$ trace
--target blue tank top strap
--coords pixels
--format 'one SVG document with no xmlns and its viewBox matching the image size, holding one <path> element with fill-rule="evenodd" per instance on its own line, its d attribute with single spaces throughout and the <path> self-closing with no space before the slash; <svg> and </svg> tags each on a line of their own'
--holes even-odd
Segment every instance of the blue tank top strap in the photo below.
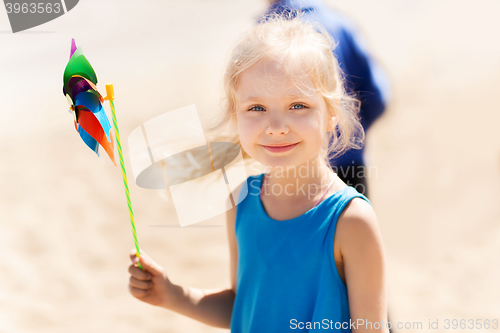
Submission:
<svg viewBox="0 0 500 333">
<path fill-rule="evenodd" d="M 335 259 L 333 251 L 336 228 L 337 223 L 340 216 L 348 204 L 355 198 L 361 198 L 367 201 L 371 206 L 371 202 L 362 194 L 357 191 L 354 187 L 348 186 L 348 187 L 332 195 L 339 195 L 338 204 L 334 205 L 334 210 L 332 218 L 326 234 L 326 239 L 325 241 L 327 249 L 332 249 L 328 253 L 333 275 L 334 275 L 340 285 L 347 289 L 345 284 L 340 277 L 336 267 Z"/>
<path fill-rule="evenodd" d="M 246 214 L 245 212 L 249 210 L 255 209 L 256 204 L 254 200 L 247 200 L 253 197 L 260 198 L 260 186 L 264 173 L 263 174 L 250 176 L 243 182 L 241 190 L 238 196 L 237 213 L 235 224 L 235 229 L 237 228 L 241 218 L 238 218 L 239 215 Z M 250 208 L 247 206 L 254 206 L 253 208 L 251 207 Z"/>
<path fill-rule="evenodd" d="M 350 186 L 348 186 L 348 187 L 334 194 L 334 195 L 339 194 L 339 198 L 337 204 L 335 205 L 334 218 L 335 222 L 339 217 L 345 208 L 350 202 L 353 199 L 358 197 L 363 199 L 369 203 L 371 206 L 371 203 L 367 197 L 357 191 L 354 187 Z"/>
</svg>

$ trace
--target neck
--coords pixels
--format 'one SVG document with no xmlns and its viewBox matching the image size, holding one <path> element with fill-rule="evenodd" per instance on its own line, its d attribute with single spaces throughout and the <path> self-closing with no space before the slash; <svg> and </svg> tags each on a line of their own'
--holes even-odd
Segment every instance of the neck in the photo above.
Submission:
<svg viewBox="0 0 500 333">
<path fill-rule="evenodd" d="M 336 176 L 333 171 L 319 155 L 312 160 L 308 160 L 300 165 L 288 167 L 268 167 L 269 171 L 266 176 L 265 187 L 263 190 L 265 194 L 271 194 L 275 197 L 289 197 L 289 199 L 306 198 L 311 200 L 322 193 Z"/>
</svg>

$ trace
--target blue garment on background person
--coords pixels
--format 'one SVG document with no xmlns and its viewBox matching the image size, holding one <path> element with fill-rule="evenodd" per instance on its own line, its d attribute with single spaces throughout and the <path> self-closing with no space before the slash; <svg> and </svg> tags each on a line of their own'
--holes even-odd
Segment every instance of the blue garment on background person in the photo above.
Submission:
<svg viewBox="0 0 500 333">
<path fill-rule="evenodd" d="M 323 320 L 341 323 L 348 323 L 350 319 L 347 290 L 346 286 L 338 274 L 334 259 L 333 247 L 336 223 L 345 206 L 356 196 L 370 201 L 352 187 L 348 187 L 333 194 L 302 215 L 292 219 L 280 221 L 272 219 L 265 211 L 260 198 L 260 189 L 264 173 L 249 177 L 243 186 L 240 196 L 248 191 L 247 196 L 238 204 L 235 223 L 235 231 L 238 253 L 236 284 L 236 292 L 231 321 L 231 333 L 257 333 L 295 331 L 306 332 L 324 330 L 325 326 L 316 325 L 316 330 L 298 329 L 290 320 L 297 319 L 296 323 L 317 322 L 324 324 Z M 332 331 L 350 332 L 350 328 Z"/>
<path fill-rule="evenodd" d="M 382 114 L 391 97 L 389 80 L 380 64 L 370 55 L 365 41 L 352 21 L 326 5 L 321 0 L 281 0 L 270 6 L 265 15 L 272 14 L 281 14 L 285 12 L 301 11 L 305 13 L 303 18 L 308 21 L 319 22 L 333 38 L 336 46 L 333 52 L 336 57 L 345 76 L 347 86 L 357 94 L 357 98 L 361 100 L 361 108 L 360 113 L 361 123 L 365 131 L 369 128 L 372 123 Z M 331 161 L 331 165 L 341 166 L 364 165 L 363 152 L 365 148 L 349 150 L 341 156 Z M 259 24 L 266 20 L 261 18 Z"/>
</svg>

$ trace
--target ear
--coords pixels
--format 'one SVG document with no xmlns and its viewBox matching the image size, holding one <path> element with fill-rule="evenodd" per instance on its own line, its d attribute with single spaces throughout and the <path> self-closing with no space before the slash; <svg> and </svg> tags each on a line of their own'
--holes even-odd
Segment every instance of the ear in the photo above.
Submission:
<svg viewBox="0 0 500 333">
<path fill-rule="evenodd" d="M 337 124 L 337 117 L 333 115 L 329 119 L 328 117 L 327 124 L 327 131 L 330 132 L 334 130 Z"/>
<path fill-rule="evenodd" d="M 327 108 L 327 131 L 330 132 L 335 130 L 338 121 L 337 112 L 337 108 L 339 107 L 340 103 L 338 99 L 334 100 L 335 105 L 333 106 L 329 105 Z"/>
</svg>

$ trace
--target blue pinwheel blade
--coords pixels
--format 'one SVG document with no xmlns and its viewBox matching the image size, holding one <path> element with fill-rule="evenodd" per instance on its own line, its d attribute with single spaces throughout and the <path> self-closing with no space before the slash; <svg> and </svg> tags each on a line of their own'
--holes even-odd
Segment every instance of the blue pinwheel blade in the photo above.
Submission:
<svg viewBox="0 0 500 333">
<path fill-rule="evenodd" d="M 110 134 L 111 127 L 109 121 L 107 117 L 97 94 L 92 92 L 82 92 L 77 95 L 75 99 L 75 106 L 83 106 L 92 112 L 99 122 L 103 130 L 106 135 L 108 141 L 111 141 L 109 132 Z"/>
</svg>

